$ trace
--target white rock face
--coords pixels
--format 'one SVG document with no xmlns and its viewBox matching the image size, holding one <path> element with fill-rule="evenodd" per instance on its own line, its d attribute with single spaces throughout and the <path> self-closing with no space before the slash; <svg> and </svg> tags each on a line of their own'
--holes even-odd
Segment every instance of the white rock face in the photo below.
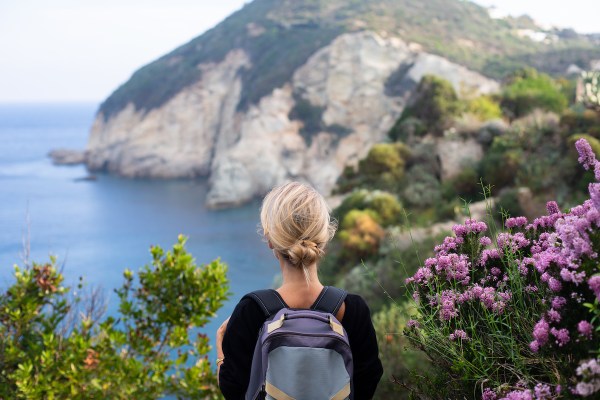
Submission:
<svg viewBox="0 0 600 400">
<path fill-rule="evenodd" d="M 436 143 L 436 151 L 440 161 L 441 169 L 441 177 L 443 181 L 453 178 L 462 171 L 464 167 L 471 166 L 482 159 L 484 154 L 482 147 L 474 138 L 460 139 L 462 138 L 440 138 Z"/>
<path fill-rule="evenodd" d="M 396 38 L 383 38 L 371 31 L 339 35 L 330 45 L 319 50 L 293 74 L 292 81 L 277 89 L 243 113 L 236 110 L 243 87 L 237 71 L 251 64 L 244 50 L 234 50 L 219 64 L 199 66 L 203 71 L 201 81 L 185 89 L 163 106 L 144 114 L 135 110 L 132 104 L 107 121 L 100 114 L 93 127 L 88 146 L 88 166 L 92 169 L 103 169 L 126 176 L 163 178 L 209 176 L 210 188 L 206 201 L 210 207 L 224 207 L 237 205 L 263 194 L 273 186 L 289 180 L 298 180 L 311 183 L 324 194 L 329 194 L 344 167 L 364 157 L 372 145 L 385 139 L 387 132 L 401 113 L 407 99 L 407 93 L 386 95 L 386 81 L 398 69 L 407 69 L 406 75 L 402 79 L 403 86 L 412 89 L 424 74 L 433 73 L 449 79 L 460 93 L 466 88 L 485 93 L 498 89 L 497 83 L 442 58 L 424 53 Z M 309 138 L 302 130 L 303 123 L 289 118 L 298 97 L 322 109 L 322 132 L 314 132 Z"/>
<path fill-rule="evenodd" d="M 239 69 L 250 64 L 247 55 L 241 50 L 236 50 L 229 53 L 223 62 L 215 65 L 202 65 L 198 67 L 203 70 L 202 79 L 192 86 L 181 92 L 159 109 L 152 110 L 146 114 L 136 110 L 132 103 L 115 116 L 106 121 L 101 114 L 97 117 L 93 126 L 87 148 L 88 154 L 87 164 L 90 169 L 103 169 L 128 177 L 174 178 L 183 177 L 190 177 L 209 174 L 215 143 L 223 127 L 233 119 L 241 91 L 241 81 L 237 74 Z"/>
</svg>

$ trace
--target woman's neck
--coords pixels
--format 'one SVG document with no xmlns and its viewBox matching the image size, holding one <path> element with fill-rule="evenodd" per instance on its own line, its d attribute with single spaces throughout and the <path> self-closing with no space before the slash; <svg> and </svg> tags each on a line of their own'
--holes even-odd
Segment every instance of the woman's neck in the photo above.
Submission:
<svg viewBox="0 0 600 400">
<path fill-rule="evenodd" d="M 321 290 L 323 286 L 319 280 L 316 263 L 306 267 L 308 274 L 308 280 L 303 267 L 296 267 L 292 266 L 284 260 L 280 260 L 280 266 L 282 273 L 282 287 L 304 289 Z"/>
</svg>

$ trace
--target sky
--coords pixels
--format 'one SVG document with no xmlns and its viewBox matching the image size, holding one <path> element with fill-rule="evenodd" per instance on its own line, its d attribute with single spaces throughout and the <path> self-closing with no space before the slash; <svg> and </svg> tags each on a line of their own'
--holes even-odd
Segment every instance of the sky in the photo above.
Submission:
<svg viewBox="0 0 600 400">
<path fill-rule="evenodd" d="M 134 71 L 206 31 L 251 0 L 4 0 L 0 0 L 0 102 L 100 102 L 128 79 Z M 475 0 L 484 7 L 494 5 L 502 11 L 514 15 L 528 14 L 541 23 L 574 28 L 581 33 L 600 32 L 600 0 L 569 0 L 568 4 L 563 0 Z"/>
</svg>

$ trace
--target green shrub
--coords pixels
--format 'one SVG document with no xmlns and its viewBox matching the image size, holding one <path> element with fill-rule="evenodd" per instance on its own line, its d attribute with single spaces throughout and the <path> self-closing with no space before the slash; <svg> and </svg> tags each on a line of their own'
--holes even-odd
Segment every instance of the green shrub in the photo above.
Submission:
<svg viewBox="0 0 600 400">
<path fill-rule="evenodd" d="M 0 297 L 0 399 L 155 399 L 168 394 L 183 398 L 219 398 L 216 380 L 206 356 L 210 348 L 206 335 L 196 335 L 195 329 L 205 325 L 227 298 L 226 266 L 217 260 L 199 268 L 184 247 L 186 239 L 181 235 L 177 244 L 166 253 L 159 246 L 151 247 L 152 262 L 139 271 L 137 282 L 132 271 L 124 271 L 125 283 L 116 292 L 120 301 L 120 318 L 107 317 L 101 323 L 96 311 L 91 308 L 78 307 L 82 299 L 73 292 L 74 300 L 68 296 L 69 288 L 63 285 L 63 276 L 57 271 L 54 258 L 47 264 L 23 268 L 15 267 L 15 282 Z"/>
<path fill-rule="evenodd" d="M 536 108 L 559 113 L 565 109 L 567 105 L 567 99 L 560 88 L 552 78 L 533 69 L 529 68 L 525 68 L 517 71 L 510 76 L 507 84 L 504 88 L 502 95 L 501 105 L 510 118 L 518 118 L 528 114 Z"/>
<path fill-rule="evenodd" d="M 373 177 L 381 174 L 390 172 L 401 177 L 403 172 L 405 161 L 402 156 L 406 147 L 400 143 L 391 144 L 383 143 L 373 145 L 365 159 L 361 160 L 359 167 L 359 171 L 364 174 Z"/>
<path fill-rule="evenodd" d="M 566 130 L 567 134 L 572 134 L 578 132 L 582 132 L 600 140 L 600 112 L 594 112 L 596 111 L 586 109 L 582 110 L 571 109 L 562 114 L 560 122 L 561 126 Z"/>
<path fill-rule="evenodd" d="M 461 114 L 462 110 L 462 105 L 451 83 L 444 79 L 433 75 L 425 75 L 421 80 L 410 102 L 404 110 L 400 120 L 403 121 L 410 117 L 416 118 L 422 121 L 425 125 L 428 131 L 438 134 L 441 134 L 449 125 L 453 118 Z"/>
<path fill-rule="evenodd" d="M 497 102 L 490 97 L 486 95 L 482 95 L 466 102 L 465 111 L 466 112 L 471 114 L 478 118 L 481 121 L 485 121 L 502 118 L 502 110 L 498 102 Z"/>
<path fill-rule="evenodd" d="M 353 210 L 368 210 L 373 213 L 376 220 L 384 227 L 399 223 L 402 215 L 402 207 L 396 196 L 390 193 L 383 191 L 370 191 L 363 189 L 355 191 L 346 197 L 340 205 L 334 211 L 334 216 L 340 220 L 343 221 L 348 213 Z"/>
<path fill-rule="evenodd" d="M 385 235 L 383 228 L 379 224 L 379 217 L 373 210 L 351 210 L 343 219 L 341 225 L 341 229 L 337 235 L 344 250 L 343 258 L 355 262 L 365 259 L 377 254 L 381 242 Z"/>
<path fill-rule="evenodd" d="M 416 139 L 421 137 L 427 133 L 427 128 L 424 122 L 418 118 L 412 117 L 408 117 L 403 119 L 399 118 L 391 129 L 388 134 L 391 140 L 396 141 L 400 141 L 408 143 L 412 143 Z"/>
<path fill-rule="evenodd" d="M 441 185 L 438 179 L 428 170 L 426 166 L 416 165 L 407 172 L 406 182 L 408 183 L 402 193 L 402 199 L 412 206 L 418 208 L 423 208 L 431 206 L 437 203 L 441 198 Z"/>
</svg>

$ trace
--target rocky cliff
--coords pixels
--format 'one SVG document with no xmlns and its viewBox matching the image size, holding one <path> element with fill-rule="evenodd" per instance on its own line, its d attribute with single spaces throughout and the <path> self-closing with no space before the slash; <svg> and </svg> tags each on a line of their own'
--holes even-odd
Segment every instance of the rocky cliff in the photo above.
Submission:
<svg viewBox="0 0 600 400">
<path fill-rule="evenodd" d="M 207 200 L 208 206 L 219 207 L 239 204 L 265 192 L 274 185 L 290 179 L 307 181 L 325 193 L 329 192 L 345 165 L 364 157 L 371 145 L 384 139 L 386 133 L 400 114 L 411 91 L 424 74 L 436 74 L 450 80 L 458 91 L 492 92 L 499 86 L 496 82 L 443 58 L 412 48 L 399 38 L 382 36 L 372 31 L 341 34 L 330 44 L 319 50 L 294 72 L 292 79 L 244 111 L 238 108 L 242 90 L 240 71 L 250 65 L 249 56 L 241 49 L 231 50 L 222 62 L 202 64 L 197 67 L 203 71 L 200 81 L 183 90 L 160 107 L 147 112 L 136 110 L 132 103 L 108 119 L 98 116 L 92 129 L 88 147 L 88 167 L 93 170 L 102 169 L 128 177 L 170 178 L 208 176 L 211 188 Z M 316 122 L 294 119 L 294 110 L 299 104 L 312 110 L 320 128 L 306 134 L 304 124 Z M 398 81 L 400 90 L 390 94 L 385 88 L 392 75 Z"/>
<path fill-rule="evenodd" d="M 206 204 L 212 207 L 225 207 L 239 204 L 264 193 L 273 185 L 292 179 L 306 181 L 328 194 L 344 167 L 362 158 L 374 143 L 382 141 L 422 76 L 426 74 L 440 75 L 451 82 L 459 93 L 487 93 L 497 91 L 498 83 L 482 74 L 485 56 L 491 59 L 501 49 L 507 53 L 521 51 L 527 44 L 520 39 L 489 49 L 486 43 L 507 29 L 488 16 L 483 9 L 469 2 L 443 1 L 431 8 L 424 8 L 420 1 L 367 0 L 358 2 L 314 0 L 255 0 L 214 29 L 140 70 L 102 104 L 92 128 L 87 149 L 86 161 L 89 169 L 106 171 L 128 177 L 173 178 L 207 176 L 211 185 Z M 467 30 L 461 20 L 467 14 L 496 29 L 494 36 L 486 30 Z M 456 48 L 462 46 L 469 62 L 457 63 Z M 424 29 L 421 18 L 431 18 L 431 25 Z M 424 45 L 407 41 L 418 37 Z"/>
</svg>

